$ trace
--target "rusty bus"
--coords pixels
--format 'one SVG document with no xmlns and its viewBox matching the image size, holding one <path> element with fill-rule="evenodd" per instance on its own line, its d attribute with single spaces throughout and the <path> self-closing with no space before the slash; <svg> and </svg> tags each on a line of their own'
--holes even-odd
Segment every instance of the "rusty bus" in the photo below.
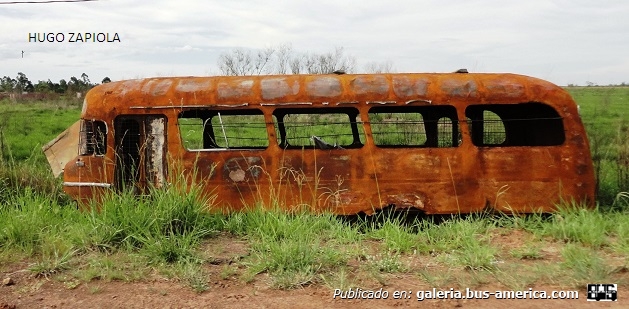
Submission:
<svg viewBox="0 0 629 309">
<path fill-rule="evenodd" d="M 399 209 L 416 209 L 427 214 L 467 213 L 486 210 L 522 213 L 553 210 L 559 201 L 572 200 L 594 205 L 595 182 L 588 140 L 575 103 L 565 90 L 547 81 L 515 74 L 414 73 L 410 74 L 317 75 L 154 78 L 107 83 L 95 87 L 86 95 L 80 121 L 43 148 L 55 173 L 63 173 L 65 192 L 78 201 L 85 202 L 99 196 L 106 190 L 117 190 L 130 183 L 139 190 L 167 185 L 173 176 L 169 174 L 170 166 L 179 165 L 186 176 L 194 174 L 216 197 L 216 203 L 222 211 L 237 210 L 261 203 L 268 205 L 274 202 L 287 209 L 307 206 L 316 211 L 328 211 L 339 214 L 372 213 L 389 205 Z"/>
</svg>

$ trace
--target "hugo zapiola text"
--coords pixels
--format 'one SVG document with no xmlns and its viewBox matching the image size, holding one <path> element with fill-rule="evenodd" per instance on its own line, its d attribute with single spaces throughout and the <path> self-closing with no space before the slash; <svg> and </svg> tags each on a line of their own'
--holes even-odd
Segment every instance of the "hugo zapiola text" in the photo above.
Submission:
<svg viewBox="0 0 629 309">
<path fill-rule="evenodd" d="M 67 32 L 65 33 L 61 32 L 55 33 L 52 32 L 48 33 L 28 33 L 28 43 L 59 42 L 66 42 L 73 43 L 80 42 L 78 43 L 93 42 L 107 43 L 122 42 L 118 33 L 74 32 Z"/>
</svg>

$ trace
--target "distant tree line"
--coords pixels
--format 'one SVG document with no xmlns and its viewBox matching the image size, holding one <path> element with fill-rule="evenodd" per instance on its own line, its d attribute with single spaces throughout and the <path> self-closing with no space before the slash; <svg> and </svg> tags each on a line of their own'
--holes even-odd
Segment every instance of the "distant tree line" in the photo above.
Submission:
<svg viewBox="0 0 629 309">
<path fill-rule="evenodd" d="M 586 81 L 585 86 L 588 87 L 625 87 L 629 86 L 629 84 L 625 82 L 623 82 L 619 84 L 611 84 L 611 83 L 607 85 L 600 85 L 594 82 L 588 81 Z M 572 83 L 570 83 L 566 86 L 569 87 L 582 87 L 582 86 Z"/>
<path fill-rule="evenodd" d="M 218 67 L 222 75 L 233 76 L 272 74 L 328 74 L 336 72 L 353 73 L 357 73 L 357 62 L 355 57 L 346 55 L 342 47 L 336 47 L 333 51 L 321 53 L 315 53 L 309 52 L 305 53 L 299 52 L 295 52 L 290 44 L 285 44 L 258 50 L 237 48 L 219 55 L 218 62 Z M 365 73 L 382 73 L 393 72 L 393 66 L 391 62 L 371 62 L 366 65 L 362 71 Z"/>
<path fill-rule="evenodd" d="M 342 47 L 336 47 L 333 51 L 321 53 L 303 52 L 295 52 L 290 44 L 284 44 L 273 47 L 257 50 L 237 48 L 219 55 L 217 64 L 222 75 L 234 76 L 270 74 L 328 74 L 336 72 L 357 73 L 357 62 L 355 57 L 346 54 Z M 92 83 L 86 73 L 82 73 L 79 78 L 72 76 L 68 80 L 64 79 L 54 82 L 49 79 L 45 81 L 40 80 L 35 83 L 31 81 L 23 72 L 19 72 L 15 78 L 6 75 L 0 79 L 0 98 L 11 93 L 17 94 L 30 93 L 53 95 L 84 93 L 98 84 Z M 363 73 L 384 73 L 395 72 L 391 61 L 385 62 L 371 62 L 364 65 Z M 111 82 L 110 77 L 104 77 L 101 83 Z"/>
<path fill-rule="evenodd" d="M 92 83 L 86 73 L 81 74 L 80 78 L 73 76 L 68 80 L 62 79 L 58 82 L 54 82 L 49 79 L 46 82 L 41 80 L 36 83 L 31 82 L 25 74 L 20 71 L 14 79 L 9 76 L 5 76 L 0 79 L 0 92 L 9 93 L 40 93 L 61 94 L 81 92 L 85 92 L 98 84 Z M 102 83 L 112 82 L 109 77 L 105 77 L 102 81 Z"/>
</svg>

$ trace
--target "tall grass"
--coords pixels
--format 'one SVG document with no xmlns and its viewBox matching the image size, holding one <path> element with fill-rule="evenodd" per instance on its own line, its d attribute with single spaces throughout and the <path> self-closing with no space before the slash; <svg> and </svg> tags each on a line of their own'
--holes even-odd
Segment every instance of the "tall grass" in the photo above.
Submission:
<svg viewBox="0 0 629 309">
<path fill-rule="evenodd" d="M 597 199 L 601 208 L 619 207 L 624 208 L 629 207 L 628 203 L 619 204 L 614 202 L 619 192 L 629 192 L 629 149 L 628 129 L 629 107 L 626 103 L 626 99 L 629 95 L 629 87 L 568 87 L 567 89 L 580 107 L 580 112 L 589 138 L 597 182 Z"/>
<path fill-rule="evenodd" d="M 514 263 L 535 261 L 540 273 L 559 274 L 581 284 L 587 277 L 622 281 L 611 274 L 605 256 L 620 256 L 619 270 L 629 265 L 629 191 L 620 168 L 627 145 L 621 128 L 600 139 L 598 163 L 600 208 L 591 210 L 572 204 L 561 206 L 556 214 L 546 216 L 540 215 L 501 217 L 474 215 L 463 217 L 455 216 L 441 222 L 429 219 L 409 220 L 403 216 L 384 214 L 352 221 L 329 214 L 312 214 L 306 211 L 286 213 L 284 205 L 250 205 L 249 211 L 224 215 L 208 211 L 208 205 L 213 205 L 212 196 L 204 195 L 200 186 L 180 177 L 162 189 L 151 189 L 150 196 L 137 196 L 128 191 L 109 193 L 93 211 L 79 212 L 61 191 L 60 179 L 52 179 L 39 149 L 28 149 L 28 156 L 18 155 L 13 146 L 6 146 L 0 164 L 0 267 L 23 258 L 31 263 L 29 269 L 36 275 L 47 277 L 70 274 L 80 280 L 135 280 L 147 275 L 149 266 L 180 277 L 197 291 L 208 289 L 205 258 L 198 248 L 203 240 L 223 232 L 247 241 L 248 254 L 226 271 L 246 281 L 269 277 L 271 286 L 289 289 L 322 282 L 346 287 L 358 285 L 362 281 L 354 279 L 364 272 L 369 273 L 380 283 L 386 283 L 386 274 L 417 273 L 427 281 L 442 285 L 449 282 L 451 272 L 460 277 L 473 276 L 468 282 L 486 282 L 484 275 L 490 276 L 511 271 L 498 261 L 516 258 Z M 506 250 L 491 244 L 498 229 L 516 230 L 535 235 L 537 242 Z M 543 263 L 548 255 L 543 246 L 549 242 L 558 247 L 559 266 L 555 269 Z M 407 261 L 420 258 L 440 267 L 435 274 L 423 263 L 419 269 Z M 514 281 L 526 276 L 515 271 L 509 274 Z M 59 132 L 50 132 L 43 142 L 53 138 Z M 535 275 L 527 274 L 527 282 L 535 282 Z M 591 139 L 599 132 L 590 130 Z"/>
<path fill-rule="evenodd" d="M 346 231 L 342 224 L 332 214 L 314 215 L 306 212 L 288 213 L 278 208 L 270 209 L 263 207 L 258 207 L 246 212 L 235 213 L 227 217 L 224 225 L 227 231 L 248 238 L 251 244 L 251 258 L 248 263 L 251 275 L 267 272 L 272 276 L 274 286 L 282 288 L 291 288 L 311 284 L 318 280 L 318 275 L 344 264 L 348 257 L 335 247 L 336 232 L 341 233 L 340 240 L 346 237 Z"/>
<path fill-rule="evenodd" d="M 596 210 L 594 211 L 588 210 L 581 205 L 575 204 L 566 204 L 558 208 L 557 214 L 551 217 L 549 223 L 542 226 L 539 230 L 543 235 L 548 235 L 560 240 L 567 242 L 576 242 L 596 248 L 606 245 L 608 237 L 612 232 L 613 222 L 607 218 L 610 214 L 605 214 Z"/>
<path fill-rule="evenodd" d="M 102 203 L 91 207 L 91 211 L 79 212 L 73 203 L 61 202 L 50 198 L 48 193 L 35 191 L 31 186 L 15 186 L 3 190 L 6 198 L 0 205 L 0 260 L 10 261 L 24 257 L 34 261 L 30 269 L 38 275 L 47 276 L 53 275 L 69 269 L 85 256 L 104 254 L 108 255 L 121 253 L 144 255 L 146 263 L 162 267 L 174 267 L 180 269 L 178 273 L 192 275 L 196 272 L 184 271 L 202 262 L 202 257 L 197 251 L 199 242 L 204 238 L 211 237 L 218 231 L 223 230 L 223 215 L 208 212 L 208 205 L 212 204 L 211 196 L 205 195 L 200 186 L 178 180 L 162 189 L 153 189 L 150 196 L 136 196 L 129 191 L 121 192 L 111 192 L 104 197 Z M 189 281 L 202 288 L 191 276 Z"/>
</svg>

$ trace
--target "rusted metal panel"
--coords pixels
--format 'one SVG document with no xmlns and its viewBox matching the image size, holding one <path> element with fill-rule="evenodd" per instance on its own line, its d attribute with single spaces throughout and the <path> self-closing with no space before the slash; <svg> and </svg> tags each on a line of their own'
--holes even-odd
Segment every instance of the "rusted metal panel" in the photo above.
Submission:
<svg viewBox="0 0 629 309">
<path fill-rule="evenodd" d="M 390 88 L 390 84 L 386 77 L 381 75 L 376 75 L 374 76 L 359 76 L 354 79 L 350 81 L 350 90 L 360 97 L 364 97 L 368 100 L 375 97 L 386 97 L 388 94 Z"/>
<path fill-rule="evenodd" d="M 421 78 L 413 78 L 406 76 L 393 76 L 393 85 L 394 91 L 396 96 L 402 98 L 414 99 L 421 98 L 427 98 L 427 94 L 428 88 L 431 82 L 429 78 L 425 77 Z"/>
<path fill-rule="evenodd" d="M 332 76 L 315 76 L 306 81 L 306 87 L 307 95 L 316 98 L 332 98 L 340 96 L 342 93 L 342 89 L 341 80 Z"/>
<path fill-rule="evenodd" d="M 103 197 L 105 192 L 114 188 L 113 179 L 113 162 L 106 157 L 98 156 L 78 156 L 66 164 L 64 170 L 64 191 L 74 199 L 78 201 L 80 207 L 86 209 L 94 201 L 98 202 L 99 199 Z"/>
<path fill-rule="evenodd" d="M 263 100 L 272 100 L 282 98 L 286 98 L 290 96 L 294 96 L 298 94 L 300 89 L 299 80 L 292 80 L 286 77 L 280 77 L 276 78 L 271 78 L 260 81 L 261 91 L 261 95 Z"/>
<path fill-rule="evenodd" d="M 63 173 L 65 165 L 76 157 L 78 150 L 78 145 L 81 123 L 81 121 L 77 121 L 67 129 L 50 142 L 43 146 L 42 150 L 46 156 L 54 176 L 57 177 Z"/>
<path fill-rule="evenodd" d="M 329 211 L 340 214 L 371 213 L 391 204 L 399 208 L 414 208 L 429 214 L 464 213 L 486 210 L 521 212 L 551 211 L 560 200 L 584 200 L 590 205 L 594 204 L 594 179 L 588 141 L 574 102 L 563 89 L 545 81 L 515 74 L 430 74 L 321 75 L 157 78 L 109 83 L 94 88 L 87 94 L 82 118 L 103 120 L 112 129 L 116 118 L 123 115 L 147 122 L 153 140 L 144 138 L 149 149 L 137 155 L 149 165 L 142 165 L 143 179 L 158 184 L 173 181 L 165 170 L 176 166 L 189 176 L 194 175 L 206 184 L 207 192 L 215 194 L 220 210 L 230 211 L 258 205 L 276 205 L 289 209 L 308 207 L 315 211 Z M 199 111 L 200 123 L 213 112 L 245 113 L 253 109 L 264 115 L 268 146 L 252 148 L 225 148 L 185 150 L 178 125 L 180 113 Z M 328 148 L 279 146 L 282 135 L 274 112 L 280 107 L 296 114 L 300 111 L 314 112 L 322 108 L 341 108 L 355 110 L 363 140 L 353 148 L 335 147 Z M 488 106 L 486 110 L 501 113 L 508 105 L 527 104 L 537 102 L 554 109 L 566 140 L 538 140 L 543 146 L 528 146 L 526 139 L 516 142 L 506 140 L 501 144 L 477 145 L 486 132 L 476 132 L 468 117 L 478 114 L 482 123 L 484 109 L 467 110 L 472 105 Z M 376 145 L 372 126 L 373 108 L 391 108 L 421 111 L 427 135 L 443 132 L 450 141 L 445 147 L 439 146 L 438 135 L 427 138 L 425 145 L 386 147 Z M 85 182 L 84 186 L 65 186 L 66 192 L 78 200 L 88 200 L 107 188 L 93 185 L 88 193 L 81 191 L 88 184 L 114 184 L 117 146 L 112 131 L 107 137 L 108 150 L 105 157 L 79 156 L 66 165 L 64 180 L 69 184 Z M 516 123 L 503 130 L 514 130 L 513 139 L 527 133 Z M 448 132 L 439 121 L 444 117 L 456 123 Z M 162 119 L 163 130 L 156 130 L 151 119 Z M 156 164 L 157 159 L 169 157 L 169 166 Z M 440 113 L 446 105 L 455 110 L 452 115 Z"/>
<path fill-rule="evenodd" d="M 473 80 L 446 79 L 440 82 L 441 86 L 440 89 L 446 96 L 451 97 L 455 97 L 474 98 L 478 97 L 478 87 L 475 81 Z"/>
<path fill-rule="evenodd" d="M 250 95 L 253 89 L 254 81 L 249 79 L 245 79 L 235 82 L 219 82 L 217 87 L 218 97 L 221 99 L 233 99 L 246 97 Z"/>
</svg>

